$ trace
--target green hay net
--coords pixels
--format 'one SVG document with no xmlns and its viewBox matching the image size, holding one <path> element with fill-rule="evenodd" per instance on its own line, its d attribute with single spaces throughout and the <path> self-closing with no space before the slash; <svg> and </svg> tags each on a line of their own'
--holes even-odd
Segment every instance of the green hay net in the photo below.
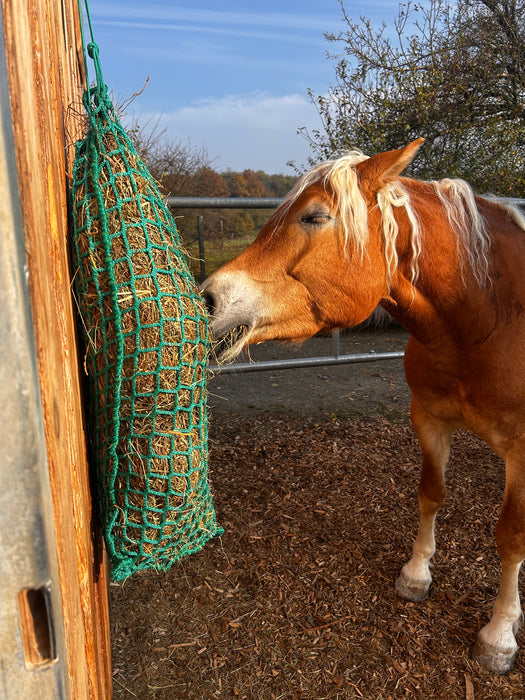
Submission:
<svg viewBox="0 0 525 700">
<path fill-rule="evenodd" d="M 116 117 L 101 75 L 97 44 L 89 44 L 88 51 L 95 63 L 98 84 L 83 96 L 88 115 L 87 137 L 76 145 L 71 197 L 74 226 L 73 247 L 74 280 L 85 344 L 85 368 L 89 377 L 89 420 L 98 505 L 114 580 L 123 580 L 135 571 L 151 568 L 166 570 L 182 556 L 200 550 L 210 538 L 223 533 L 217 524 L 207 480 L 207 443 L 206 380 L 208 345 L 207 314 L 183 256 L 174 221 L 163 202 L 155 182 Z"/>
</svg>

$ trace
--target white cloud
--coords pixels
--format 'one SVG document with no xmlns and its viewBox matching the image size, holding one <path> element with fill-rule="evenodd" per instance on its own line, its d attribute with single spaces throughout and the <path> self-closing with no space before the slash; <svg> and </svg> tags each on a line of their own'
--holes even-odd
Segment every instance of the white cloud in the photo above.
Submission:
<svg viewBox="0 0 525 700">
<path fill-rule="evenodd" d="M 286 166 L 287 161 L 295 161 L 299 167 L 305 164 L 311 151 L 305 138 L 296 132 L 301 126 L 311 130 L 319 127 L 319 119 L 312 104 L 302 95 L 295 94 L 275 96 L 258 93 L 229 96 L 220 99 L 203 101 L 160 115 L 141 115 L 139 122 L 146 118 L 159 119 L 159 129 L 166 129 L 166 135 L 173 140 L 184 140 L 188 138 L 195 147 L 205 146 L 216 170 L 222 171 L 229 168 L 236 171 L 247 169 L 263 170 L 269 173 L 292 173 L 291 169 Z"/>
<path fill-rule="evenodd" d="M 299 33 L 292 33 L 287 26 L 280 25 L 276 26 L 272 23 L 263 22 L 259 25 L 254 24 L 252 28 L 247 28 L 241 24 L 226 25 L 222 24 L 207 25 L 191 24 L 179 24 L 168 21 L 162 23 L 150 19 L 140 22 L 125 20 L 102 19 L 98 21 L 98 26 L 122 29 L 126 30 L 133 29 L 139 29 L 145 32 L 157 32 L 162 31 L 173 32 L 177 31 L 186 34 L 190 34 L 193 40 L 196 33 L 202 41 L 203 34 L 224 37 L 239 37 L 252 40 L 281 41 L 290 44 L 302 44 L 316 46 L 323 40 L 323 35 L 319 28 L 320 24 L 318 20 L 314 31 Z M 297 31 L 298 27 L 292 28 Z"/>
<path fill-rule="evenodd" d="M 247 26 L 260 27 L 265 26 L 294 31 L 303 30 L 319 32 L 319 28 L 333 25 L 340 16 L 338 9 L 334 5 L 334 10 L 328 13 L 312 12 L 305 10 L 301 12 L 282 12 L 267 10 L 263 12 L 229 11 L 225 9 L 213 10 L 201 8 L 184 8 L 172 5 L 150 3 L 137 5 L 127 0 L 124 18 L 117 3 L 91 3 L 92 16 L 99 22 L 108 21 L 125 26 L 131 22 L 137 26 L 148 26 L 152 23 L 159 22 L 164 26 L 174 23 L 186 23 L 196 25 L 205 31 L 222 25 L 226 28 Z"/>
</svg>

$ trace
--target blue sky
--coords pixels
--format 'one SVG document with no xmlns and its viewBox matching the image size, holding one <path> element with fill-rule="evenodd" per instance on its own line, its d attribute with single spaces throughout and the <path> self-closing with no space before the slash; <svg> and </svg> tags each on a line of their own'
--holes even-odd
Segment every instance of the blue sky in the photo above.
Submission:
<svg viewBox="0 0 525 700">
<path fill-rule="evenodd" d="M 149 75 L 148 86 L 127 110 L 128 119 L 134 118 L 141 124 L 157 124 L 171 139 L 206 148 L 216 170 L 262 169 L 269 173 L 293 173 L 286 163 L 291 160 L 304 165 L 311 151 L 305 139 L 296 133 L 300 127 L 317 128 L 321 125 L 307 94 L 308 87 L 318 94 L 326 92 L 334 77 L 334 62 L 326 58 L 326 52 L 335 48 L 324 39 L 324 32 L 336 32 L 344 28 L 339 0 L 265 0 L 259 3 L 234 0 L 92 0 L 89 4 L 96 42 L 99 44 L 103 74 L 117 105 L 141 90 Z M 397 13 L 398 2 L 383 0 L 346 0 L 345 8 L 357 20 L 362 13 L 377 22 L 392 20 Z"/>
</svg>

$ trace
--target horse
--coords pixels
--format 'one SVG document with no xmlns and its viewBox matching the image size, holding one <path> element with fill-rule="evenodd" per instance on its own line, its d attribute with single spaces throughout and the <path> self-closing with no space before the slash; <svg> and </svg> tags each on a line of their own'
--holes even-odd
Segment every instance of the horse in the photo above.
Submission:
<svg viewBox="0 0 525 700">
<path fill-rule="evenodd" d="M 494 198 L 476 196 L 466 181 L 455 179 L 427 182 L 401 176 L 424 140 L 420 138 L 404 147 L 367 157 L 357 150 L 317 166 L 305 173 L 248 248 L 209 277 L 200 289 L 210 312 L 212 333 L 218 338 L 244 330 L 229 351 L 232 357 L 248 344 L 274 339 L 300 342 L 318 333 L 358 325 L 380 304 L 409 332 L 404 361 L 405 376 L 411 391 L 411 420 L 422 450 L 422 468 L 418 493 L 420 520 L 410 559 L 403 567 L 395 584 L 397 595 L 415 603 L 426 599 L 432 580 L 429 566 L 435 551 L 435 519 L 446 492 L 445 474 L 452 432 L 459 427 L 478 434 L 505 463 L 506 483 L 502 508 L 496 528 L 496 542 L 501 565 L 500 585 L 489 621 L 480 630 L 472 652 L 473 658 L 497 674 L 511 670 L 518 649 L 515 636 L 522 618 L 518 586 L 519 571 L 525 555 L 525 259 L 525 219 L 518 209 Z"/>
</svg>

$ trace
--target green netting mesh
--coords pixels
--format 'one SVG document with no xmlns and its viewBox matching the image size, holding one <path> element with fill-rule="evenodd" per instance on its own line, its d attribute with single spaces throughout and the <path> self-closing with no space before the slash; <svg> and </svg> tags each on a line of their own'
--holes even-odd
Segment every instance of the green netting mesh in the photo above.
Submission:
<svg viewBox="0 0 525 700">
<path fill-rule="evenodd" d="M 71 192 L 74 224 L 73 248 L 74 278 L 85 343 L 85 364 L 90 384 L 90 422 L 98 486 L 98 502 L 114 580 L 121 580 L 138 570 L 148 568 L 167 569 L 178 558 L 202 548 L 208 539 L 223 532 L 217 525 L 207 479 L 206 375 L 208 343 L 207 314 L 184 259 L 174 223 L 151 176 L 116 117 L 101 75 L 96 43 L 87 47 L 96 64 L 97 84 L 83 97 L 88 113 L 87 138 L 77 143 Z"/>
</svg>

